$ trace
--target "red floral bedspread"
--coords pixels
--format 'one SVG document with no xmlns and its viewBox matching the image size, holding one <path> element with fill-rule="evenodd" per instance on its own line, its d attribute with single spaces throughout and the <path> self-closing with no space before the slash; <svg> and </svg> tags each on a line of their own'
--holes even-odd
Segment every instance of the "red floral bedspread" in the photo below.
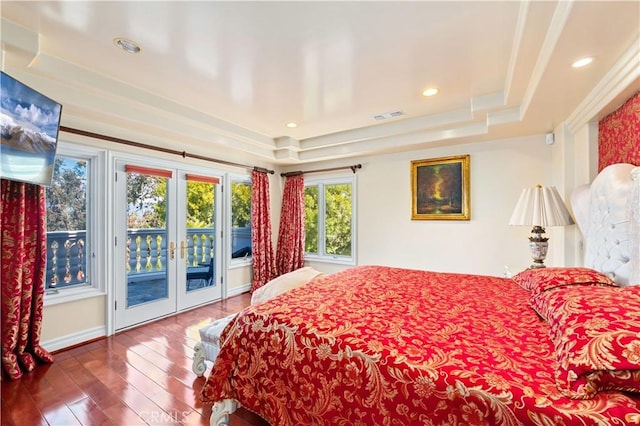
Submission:
<svg viewBox="0 0 640 426">
<path fill-rule="evenodd" d="M 375 266 L 361 266 L 321 278 L 266 302 L 246 309 L 223 333 L 221 351 L 203 389 L 203 400 L 212 402 L 231 397 L 275 425 L 429 425 L 526 424 L 555 425 L 628 424 L 640 422 L 640 396 L 603 391 L 590 400 L 574 400 L 561 395 L 555 383 L 556 363 L 547 325 L 529 306 L 529 293 L 511 280 L 485 276 L 440 273 Z"/>
</svg>

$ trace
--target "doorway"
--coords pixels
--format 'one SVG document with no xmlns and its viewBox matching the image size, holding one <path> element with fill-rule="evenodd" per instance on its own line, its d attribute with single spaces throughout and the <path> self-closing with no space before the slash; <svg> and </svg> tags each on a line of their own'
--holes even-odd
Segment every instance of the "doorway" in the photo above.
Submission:
<svg viewBox="0 0 640 426">
<path fill-rule="evenodd" d="M 200 170 L 170 168 L 163 164 L 147 164 L 132 160 L 116 160 L 115 210 L 116 240 L 114 275 L 116 279 L 115 290 L 115 330 L 126 328 L 220 299 L 222 294 L 221 265 L 221 216 L 220 177 Z"/>
</svg>

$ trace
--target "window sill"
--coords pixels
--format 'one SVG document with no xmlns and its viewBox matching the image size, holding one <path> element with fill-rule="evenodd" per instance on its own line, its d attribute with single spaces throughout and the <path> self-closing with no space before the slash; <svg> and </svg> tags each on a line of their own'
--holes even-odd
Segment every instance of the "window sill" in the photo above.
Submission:
<svg viewBox="0 0 640 426">
<path fill-rule="evenodd" d="M 329 256 L 322 256 L 304 255 L 304 262 L 313 262 L 334 264 L 343 265 L 355 266 L 356 262 L 354 258 L 346 258 L 337 256 L 333 257 Z"/>
<path fill-rule="evenodd" d="M 62 289 L 56 294 L 45 294 L 44 301 L 44 307 L 67 303 L 79 300 L 101 296 L 105 296 L 107 294 L 93 287 L 81 287 L 83 288 L 71 289 Z"/>
<path fill-rule="evenodd" d="M 247 267 L 252 265 L 252 257 L 247 257 L 249 258 L 236 259 L 232 259 L 229 264 L 229 269 L 235 269 L 240 268 Z"/>
</svg>

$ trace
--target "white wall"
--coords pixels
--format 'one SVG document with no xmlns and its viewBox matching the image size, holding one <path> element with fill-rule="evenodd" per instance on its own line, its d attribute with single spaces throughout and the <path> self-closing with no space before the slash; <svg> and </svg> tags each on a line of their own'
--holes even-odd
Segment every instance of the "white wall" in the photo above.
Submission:
<svg viewBox="0 0 640 426">
<path fill-rule="evenodd" d="M 513 274 L 525 268 L 532 262 L 528 250 L 529 227 L 514 227 L 507 225 L 522 188 L 538 184 L 551 185 L 552 148 L 545 144 L 544 134 L 528 137 L 425 150 L 385 156 L 371 157 L 362 161 L 363 168 L 358 173 L 358 264 L 379 264 L 432 270 L 495 275 L 503 275 L 505 264 Z M 410 161 L 470 153 L 470 191 L 471 221 L 420 221 L 411 219 Z M 549 229 L 550 241 L 550 256 L 555 249 L 562 250 L 561 240 L 554 246 L 553 229 Z"/>
<path fill-rule="evenodd" d="M 573 176 L 566 176 L 572 188 L 591 183 L 597 174 L 598 150 L 598 122 L 591 122 L 583 126 L 576 131 L 575 135 L 567 129 L 558 129 L 557 133 L 561 131 L 565 136 L 560 142 L 565 144 L 567 154 L 564 159 L 565 163 L 570 162 L 572 167 L 565 165 L 565 168 L 573 170 Z M 584 246 L 583 237 L 577 225 L 569 232 L 565 241 L 565 250 L 567 254 L 567 258 L 575 265 L 583 265 L 584 261 Z"/>
<path fill-rule="evenodd" d="M 49 351 L 54 351 L 105 336 L 107 332 L 106 317 L 106 295 L 97 296 L 54 305 L 45 305 L 43 312 L 43 320 L 40 340 L 42 345 Z"/>
<path fill-rule="evenodd" d="M 559 148 L 545 145 L 544 134 L 520 138 L 476 143 L 452 147 L 442 147 L 398 154 L 367 157 L 353 160 L 349 164 L 359 162 L 363 166 L 357 175 L 357 209 L 358 213 L 357 264 L 377 264 L 442 271 L 496 275 L 503 275 L 505 264 L 513 274 L 525 268 L 532 262 L 527 247 L 528 227 L 512 227 L 507 224 L 522 188 L 540 183 L 544 185 L 553 184 L 553 150 Z M 411 221 L 410 161 L 448 156 L 470 154 L 470 183 L 471 221 Z M 45 306 L 42 341 L 48 349 L 56 349 L 104 334 L 106 310 L 106 297 L 98 297 L 59 305 Z M 283 181 L 278 172 L 270 178 L 274 248 L 277 240 Z M 248 267 L 228 271 L 228 287 L 230 295 L 246 290 L 250 275 Z M 550 251 L 546 264 L 554 265 L 554 251 L 562 252 L 562 241 L 555 237 L 556 230 L 548 229 L 550 240 Z M 346 267 L 322 263 L 310 264 L 327 274 Z M 87 317 L 87 310 L 93 313 Z"/>
<path fill-rule="evenodd" d="M 110 313 L 107 308 L 114 305 L 107 294 L 97 294 L 89 297 L 56 303 L 49 303 L 46 295 L 43 313 L 43 324 L 41 336 L 41 343 L 47 350 L 54 351 L 103 336 L 108 335 Z M 183 159 L 177 156 L 149 150 L 122 146 L 122 145 L 71 134 L 61 133 L 61 141 L 70 144 L 90 146 L 101 148 L 115 152 L 128 152 L 152 157 L 162 160 L 170 160 L 176 163 L 191 163 L 214 169 L 221 173 L 227 171 L 238 174 L 246 171 L 241 168 L 228 167 L 214 163 L 192 159 Z M 225 274 L 227 294 L 233 296 L 249 290 L 251 279 L 251 266 L 246 266 L 229 268 Z M 113 293 L 114 284 L 106 280 L 105 287 L 107 292 Z M 281 199 L 281 193 L 271 198 L 277 200 Z M 108 193 L 106 189 L 102 188 L 98 191 L 104 194 Z M 108 226 L 103 226 L 105 234 Z M 112 269 L 109 265 L 105 269 Z M 265 164 L 256 164 L 261 167 Z"/>
<path fill-rule="evenodd" d="M 532 136 L 476 143 L 452 147 L 442 147 L 398 154 L 376 156 L 356 159 L 348 164 L 361 163 L 363 168 L 357 174 L 358 213 L 357 260 L 358 265 L 375 264 L 449 272 L 471 273 L 503 276 L 506 266 L 512 275 L 528 267 L 532 262 L 528 248 L 529 227 L 515 227 L 507 224 L 522 189 L 536 184 L 562 186 L 563 165 L 557 166 L 558 144 L 550 145 L 545 144 L 545 134 Z M 471 219 L 467 221 L 431 221 L 411 220 L 410 161 L 470 154 L 470 191 Z M 547 228 L 547 234 L 550 238 L 550 248 L 545 264 L 552 266 L 567 264 L 564 245 L 565 234 L 573 232 L 574 225 L 564 228 Z M 347 267 L 317 262 L 307 264 L 325 273 L 331 273 Z"/>
</svg>

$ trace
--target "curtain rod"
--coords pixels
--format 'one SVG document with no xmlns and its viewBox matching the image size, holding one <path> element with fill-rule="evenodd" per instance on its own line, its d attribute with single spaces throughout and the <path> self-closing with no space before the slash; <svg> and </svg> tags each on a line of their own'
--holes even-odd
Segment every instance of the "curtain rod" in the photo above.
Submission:
<svg viewBox="0 0 640 426">
<path fill-rule="evenodd" d="M 254 171 L 262 173 L 274 174 L 275 172 L 272 170 L 271 170 L 264 168 L 258 167 L 254 167 L 253 170 Z"/>
<path fill-rule="evenodd" d="M 355 174 L 357 170 L 362 168 L 362 164 L 357 164 L 355 165 L 347 166 L 331 168 L 322 169 L 318 169 L 305 171 L 296 171 L 284 173 L 281 173 L 281 176 L 286 177 L 295 176 L 303 174 L 315 173 L 322 172 L 333 171 L 338 170 L 349 169 Z"/>
<path fill-rule="evenodd" d="M 64 126 L 60 126 L 60 130 L 64 132 L 103 140 L 141 148 L 154 150 L 170 154 L 178 155 L 184 158 L 192 158 L 212 162 L 238 167 L 252 169 L 255 167 L 242 164 L 195 154 L 189 153 L 185 151 L 181 151 L 155 146 L 120 138 L 100 134 Z M 263 169 L 260 170 L 265 170 L 266 173 L 275 174 L 274 170 Z"/>
</svg>

